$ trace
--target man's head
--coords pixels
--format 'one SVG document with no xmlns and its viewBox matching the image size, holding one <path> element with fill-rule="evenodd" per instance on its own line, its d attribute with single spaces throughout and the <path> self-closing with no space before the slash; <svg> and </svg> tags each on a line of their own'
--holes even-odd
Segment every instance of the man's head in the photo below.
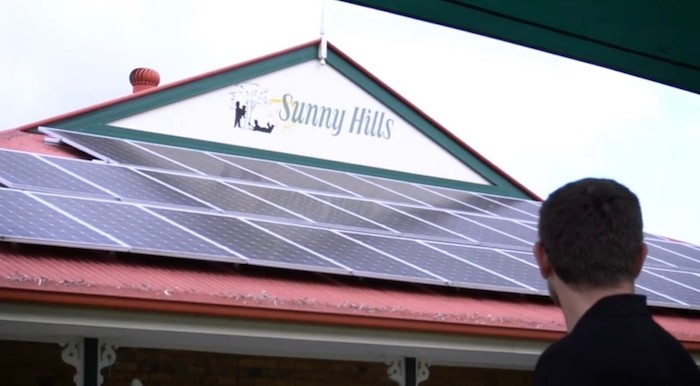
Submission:
<svg viewBox="0 0 700 386">
<path fill-rule="evenodd" d="M 643 222 L 638 198 L 626 187 L 612 180 L 588 178 L 570 183 L 558 189 L 549 196 L 540 209 L 539 228 L 539 240 L 535 250 L 544 277 L 549 276 L 549 268 L 568 286 L 580 289 L 613 287 L 621 283 L 633 282 L 639 273 L 646 253 L 646 247 L 643 241 Z"/>
</svg>

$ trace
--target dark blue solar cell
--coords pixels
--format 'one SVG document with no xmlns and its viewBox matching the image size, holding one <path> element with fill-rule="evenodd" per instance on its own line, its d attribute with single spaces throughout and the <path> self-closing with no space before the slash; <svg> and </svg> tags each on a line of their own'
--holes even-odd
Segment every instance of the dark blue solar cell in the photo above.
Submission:
<svg viewBox="0 0 700 386">
<path fill-rule="evenodd" d="M 654 300 L 664 301 L 672 304 L 674 299 L 679 302 L 684 303 L 678 305 L 690 306 L 695 309 L 700 309 L 700 293 L 667 280 L 658 276 L 666 276 L 666 271 L 650 269 L 644 268 L 636 280 L 636 285 L 645 287 L 657 293 L 661 294 L 663 300 L 655 298 Z"/>
<path fill-rule="evenodd" d="M 368 181 L 397 193 L 407 196 L 422 203 L 439 208 L 449 209 L 469 212 L 484 213 L 484 212 L 476 208 L 464 204 L 451 198 L 433 192 L 408 182 L 403 181 L 391 180 L 381 178 L 366 176 L 361 176 L 361 178 Z"/>
<path fill-rule="evenodd" d="M 349 236 L 355 239 L 409 263 L 424 269 L 450 281 L 453 285 L 466 288 L 486 289 L 491 288 L 515 288 L 522 291 L 521 287 L 507 280 L 434 249 L 424 245 L 414 240 L 401 238 L 387 237 L 375 235 L 348 233 Z"/>
<path fill-rule="evenodd" d="M 226 250 L 160 218 L 137 206 L 120 203 L 52 196 L 41 196 L 42 199 L 86 223 L 105 232 L 129 245 L 131 252 L 180 257 L 189 257 L 237 262 L 243 261 Z"/>
<path fill-rule="evenodd" d="M 481 195 L 474 193 L 458 190 L 439 187 L 427 187 L 425 188 L 451 198 L 457 201 L 486 212 L 497 216 L 533 222 L 537 222 L 537 215 L 524 212 L 513 207 L 488 199 Z"/>
<path fill-rule="evenodd" d="M 330 224 L 338 226 L 378 230 L 388 232 L 388 231 L 379 225 L 366 220 L 354 214 L 341 210 L 307 195 L 297 192 L 264 187 L 235 184 L 237 188 L 248 192 L 267 201 L 272 202 L 298 214 L 319 223 Z"/>
<path fill-rule="evenodd" d="M 102 187 L 122 199 L 128 201 L 141 201 L 163 203 L 174 205 L 208 208 L 205 204 L 125 167 L 91 162 L 66 159 L 54 159 L 52 162 L 73 173 Z"/>
<path fill-rule="evenodd" d="M 0 189 L 0 240 L 31 243 L 45 245 L 55 245 L 77 247 L 85 247 L 118 251 L 127 249 L 126 247 L 53 209 L 28 195 L 21 192 L 5 189 Z"/>
<path fill-rule="evenodd" d="M 348 194 L 345 191 L 312 177 L 308 176 L 282 164 L 274 162 L 235 156 L 217 154 L 217 156 L 232 163 L 243 167 L 258 174 L 279 182 L 284 185 L 291 187 L 308 190 L 315 191 L 329 192 L 339 194 Z"/>
<path fill-rule="evenodd" d="M 256 222 L 260 225 L 285 238 L 314 251 L 353 270 L 354 274 L 359 276 L 390 279 L 398 279 L 419 282 L 431 282 L 436 283 L 440 280 L 427 273 L 377 252 L 329 230 L 280 224 Z"/>
<path fill-rule="evenodd" d="M 456 233 L 474 243 L 491 246 L 530 248 L 529 243 L 483 225 L 479 221 L 482 217 L 462 217 L 443 210 L 423 208 L 407 207 L 403 207 L 396 205 L 392 207 L 404 212 Z M 514 227 L 520 224 L 513 224 Z"/>
<path fill-rule="evenodd" d="M 538 269 L 535 258 L 532 252 L 527 252 L 512 250 L 508 250 L 501 250 L 500 252 L 511 257 L 516 259 L 532 268 L 531 270 L 529 267 L 521 278 L 525 283 L 541 292 L 546 293 L 548 290 L 546 281 L 541 276 Z"/>
<path fill-rule="evenodd" d="M 85 195 L 99 196 L 107 198 L 113 197 L 106 192 L 61 170 L 37 157 L 27 153 L 4 150 L 0 150 L 0 180 L 4 185 L 15 188 L 39 191 L 58 192 L 67 192 Z M 46 157 L 47 160 L 58 159 L 55 157 Z"/>
<path fill-rule="evenodd" d="M 464 213 L 456 213 L 456 215 L 484 226 L 491 228 L 496 232 L 500 232 L 521 240 L 517 245 L 521 245 L 526 244 L 528 248 L 536 242 L 538 238 L 537 230 L 533 228 L 535 225 L 528 226 L 513 220 L 493 217 L 479 216 L 471 215 Z M 505 237 L 509 240 L 512 237 Z M 505 245 L 513 245 L 513 243 Z"/>
<path fill-rule="evenodd" d="M 234 217 L 217 215 L 160 209 L 152 209 L 157 213 L 226 247 L 251 260 L 250 264 L 284 267 L 300 268 L 315 271 L 340 272 L 350 273 L 340 266 L 311 253 L 267 232 Z"/>
<path fill-rule="evenodd" d="M 648 255 L 650 257 L 672 265 L 679 268 L 688 268 L 698 270 L 700 270 L 700 258 L 693 258 L 693 256 L 682 255 L 670 248 L 666 249 L 672 243 L 662 243 L 658 241 L 649 241 L 647 243 L 649 250 Z M 679 248 L 673 248 L 677 250 Z"/>
<path fill-rule="evenodd" d="M 535 217 L 535 219 L 529 219 L 534 222 L 539 216 L 539 210 L 541 206 L 541 202 L 529 200 L 518 199 L 506 197 L 490 195 L 481 195 L 482 197 L 516 209 L 521 211 L 526 212 Z"/>
<path fill-rule="evenodd" d="M 297 169 L 321 179 L 352 193 L 356 196 L 382 201 L 401 203 L 405 203 L 415 205 L 423 205 L 422 203 L 397 193 L 344 172 L 295 165 L 290 166 Z"/>
<path fill-rule="evenodd" d="M 190 169 L 152 153 L 129 142 L 122 139 L 99 136 L 66 131 L 52 130 L 64 142 L 74 147 L 103 160 L 128 165 L 132 165 L 178 171 L 186 171 L 193 172 Z"/>
<path fill-rule="evenodd" d="M 529 291 L 546 289 L 538 269 L 532 265 L 490 249 L 450 244 L 430 242 L 429 244 L 456 257 L 479 266 L 495 275 L 499 276 L 512 282 L 511 287 L 520 289 L 527 288 Z"/>
<path fill-rule="evenodd" d="M 315 195 L 320 199 L 350 211 L 361 217 L 366 218 L 390 228 L 404 235 L 412 235 L 421 237 L 465 240 L 462 236 L 444 229 L 438 227 L 428 222 L 420 220 L 378 203 L 356 199 L 319 195 Z"/>
<path fill-rule="evenodd" d="M 302 221 L 302 218 L 288 211 L 252 196 L 222 182 L 201 177 L 188 176 L 148 171 L 143 171 L 143 173 L 179 190 L 210 204 L 215 207 L 225 211 L 235 212 L 239 214 L 291 219 Z"/>
<path fill-rule="evenodd" d="M 205 175 L 230 179 L 241 180 L 271 184 L 277 184 L 271 180 L 257 174 L 250 172 L 205 152 L 196 150 L 144 143 L 138 143 L 138 145 L 164 157 L 185 165 Z"/>
</svg>

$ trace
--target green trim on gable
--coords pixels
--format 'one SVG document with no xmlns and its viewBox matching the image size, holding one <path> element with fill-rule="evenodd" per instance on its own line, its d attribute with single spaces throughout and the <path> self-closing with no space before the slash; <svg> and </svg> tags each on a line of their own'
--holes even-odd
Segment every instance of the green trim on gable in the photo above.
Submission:
<svg viewBox="0 0 700 386">
<path fill-rule="evenodd" d="M 239 146 L 189 138 L 142 131 L 107 125 L 94 125 L 75 129 L 54 127 L 58 129 L 130 140 L 225 154 L 256 158 L 348 172 L 358 174 L 412 182 L 422 184 L 449 188 L 481 193 L 487 193 L 502 196 L 527 199 L 532 199 L 522 192 L 491 185 L 486 185 L 421 175 L 397 171 L 316 158 Z"/>
<path fill-rule="evenodd" d="M 505 178 L 460 145 L 414 110 L 401 101 L 384 88 L 379 85 L 354 66 L 333 52 L 329 52 L 327 62 L 365 91 L 384 104 L 420 131 L 430 139 L 462 162 L 470 167 L 493 185 L 503 188 L 507 187 L 520 192 L 518 188 L 514 186 Z"/>
<path fill-rule="evenodd" d="M 56 122 L 53 126 L 71 130 L 79 130 L 83 127 L 104 124 L 158 108 L 239 83 L 302 63 L 316 59 L 317 53 L 317 47 L 313 46 L 300 49 L 284 55 L 272 57 L 266 60 L 201 79 L 196 81 L 160 91 L 84 114 L 75 118 L 71 118 Z"/>
<path fill-rule="evenodd" d="M 72 118 L 62 120 L 50 125 L 55 128 L 97 134 L 203 150 L 254 157 L 326 168 L 432 185 L 519 198 L 531 198 L 528 194 L 454 140 L 416 111 L 368 76 L 361 70 L 330 49 L 326 60 L 327 64 L 393 111 L 438 145 L 479 174 L 493 185 L 485 185 L 364 166 L 276 152 L 152 133 L 110 126 L 109 123 L 233 85 L 312 60 L 317 60 L 317 45 L 302 48 L 223 72 L 115 104 Z"/>
</svg>

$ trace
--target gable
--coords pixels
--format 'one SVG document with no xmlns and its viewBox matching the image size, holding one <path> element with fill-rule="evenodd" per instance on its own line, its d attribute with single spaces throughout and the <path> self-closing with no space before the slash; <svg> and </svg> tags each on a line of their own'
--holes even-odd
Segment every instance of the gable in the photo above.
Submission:
<svg viewBox="0 0 700 386">
<path fill-rule="evenodd" d="M 242 152 L 246 155 L 308 164 L 475 191 L 524 198 L 537 197 L 511 178 L 330 44 L 324 66 L 318 59 L 318 42 L 312 42 L 287 51 L 164 86 L 58 119 L 45 121 L 41 125 L 63 129 L 144 139 L 148 141 L 176 141 L 178 146 L 202 148 L 208 146 L 224 152 Z M 236 102 L 246 107 L 246 113 L 236 126 Z M 231 146 L 223 151 L 220 146 Z"/>
<path fill-rule="evenodd" d="M 148 132 L 171 135 L 346 163 L 487 185 L 491 183 L 433 141 L 403 118 L 329 65 L 322 64 L 317 60 L 311 60 L 294 66 L 125 118 L 110 122 L 110 125 Z"/>
</svg>

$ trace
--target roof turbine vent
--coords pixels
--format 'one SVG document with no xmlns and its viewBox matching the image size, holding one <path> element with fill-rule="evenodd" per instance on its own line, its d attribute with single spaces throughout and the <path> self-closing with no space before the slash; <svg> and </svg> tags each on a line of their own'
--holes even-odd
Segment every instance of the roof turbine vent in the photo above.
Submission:
<svg viewBox="0 0 700 386">
<path fill-rule="evenodd" d="M 137 68 L 132 70 L 129 76 L 130 83 L 133 87 L 133 93 L 135 93 L 151 89 L 157 87 L 160 81 L 160 77 L 157 71 L 147 68 Z"/>
</svg>

